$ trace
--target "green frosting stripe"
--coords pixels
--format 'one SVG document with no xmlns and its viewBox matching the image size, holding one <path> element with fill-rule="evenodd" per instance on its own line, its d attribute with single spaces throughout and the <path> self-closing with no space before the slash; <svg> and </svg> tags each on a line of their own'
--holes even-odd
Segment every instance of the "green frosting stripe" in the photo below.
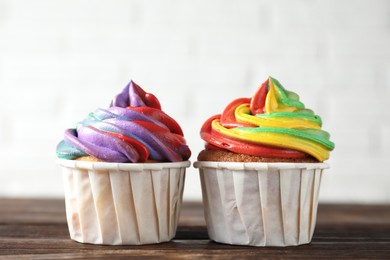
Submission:
<svg viewBox="0 0 390 260">
<path fill-rule="evenodd" d="M 268 114 L 256 114 L 255 116 L 260 118 L 267 119 L 272 119 L 276 118 L 280 119 L 285 118 L 289 118 L 305 120 L 310 121 L 319 125 L 320 126 L 322 126 L 322 121 L 320 117 L 316 115 L 307 113 L 308 112 L 274 112 L 276 113 Z"/>
<path fill-rule="evenodd" d="M 334 149 L 334 143 L 325 137 L 329 137 L 329 133 L 325 131 L 321 130 L 307 129 L 302 129 L 298 130 L 286 128 L 281 128 L 259 127 L 253 128 L 247 127 L 236 128 L 237 131 L 244 133 L 268 133 L 283 134 L 299 138 L 302 138 L 314 142 L 323 146 L 330 150 Z"/>
</svg>

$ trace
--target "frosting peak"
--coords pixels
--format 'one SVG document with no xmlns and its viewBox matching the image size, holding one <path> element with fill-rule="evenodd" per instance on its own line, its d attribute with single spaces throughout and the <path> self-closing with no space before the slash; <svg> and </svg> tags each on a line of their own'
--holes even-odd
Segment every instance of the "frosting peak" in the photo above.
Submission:
<svg viewBox="0 0 390 260">
<path fill-rule="evenodd" d="M 121 93 L 117 94 L 114 98 L 112 102 L 111 106 L 124 107 L 129 107 L 127 106 L 136 107 L 150 107 L 161 110 L 161 106 L 158 100 L 154 95 L 150 93 L 146 93 L 141 87 L 131 80 L 126 86 Z"/>
</svg>

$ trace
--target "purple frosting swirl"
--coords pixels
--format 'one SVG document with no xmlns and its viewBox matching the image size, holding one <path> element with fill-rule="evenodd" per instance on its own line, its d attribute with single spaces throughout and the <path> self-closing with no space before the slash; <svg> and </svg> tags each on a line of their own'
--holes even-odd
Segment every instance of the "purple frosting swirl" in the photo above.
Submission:
<svg viewBox="0 0 390 260">
<path fill-rule="evenodd" d="M 105 109 L 98 109 L 87 117 L 74 128 L 65 130 L 64 139 L 57 147 L 57 157 L 67 159 L 75 159 L 81 156 L 89 155 L 106 162 L 144 162 L 148 160 L 163 161 L 169 161 L 173 162 L 186 160 L 190 157 L 191 152 L 186 143 L 181 129 L 177 122 L 162 111 L 159 101 L 154 95 L 147 93 L 140 87 L 132 81 L 123 89 L 122 92 L 115 96 L 109 108 Z"/>
</svg>

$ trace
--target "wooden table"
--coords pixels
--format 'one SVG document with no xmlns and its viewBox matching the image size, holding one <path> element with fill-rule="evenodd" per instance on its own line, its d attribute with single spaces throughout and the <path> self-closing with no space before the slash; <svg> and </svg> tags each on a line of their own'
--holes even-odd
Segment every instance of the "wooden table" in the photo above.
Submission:
<svg viewBox="0 0 390 260">
<path fill-rule="evenodd" d="M 315 233 L 311 244 L 294 247 L 275 247 L 261 248 L 241 246 L 233 246 L 215 243 L 209 240 L 204 222 L 202 204 L 183 202 L 182 212 L 176 237 L 171 242 L 154 245 L 132 246 L 102 246 L 82 244 L 70 240 L 67 227 L 63 200 L 6 199 L 0 199 L 0 259 L 126 259 L 140 257 L 166 259 L 197 259 L 239 259 L 250 258 L 254 259 L 263 258 L 301 258 L 305 257 L 314 258 L 324 257 L 335 258 L 365 258 L 390 259 L 390 205 L 319 205 L 318 219 Z"/>
</svg>

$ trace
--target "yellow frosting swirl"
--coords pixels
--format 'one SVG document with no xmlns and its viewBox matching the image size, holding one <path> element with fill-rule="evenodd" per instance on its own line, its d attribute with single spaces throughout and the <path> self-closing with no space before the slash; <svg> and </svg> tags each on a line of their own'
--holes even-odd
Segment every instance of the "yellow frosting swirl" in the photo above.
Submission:
<svg viewBox="0 0 390 260">
<path fill-rule="evenodd" d="M 223 146 L 223 148 L 229 147 L 231 151 L 235 151 L 236 147 L 240 145 L 240 141 L 243 146 L 249 147 L 247 153 L 262 156 L 283 156 L 283 152 L 277 149 L 274 155 L 265 154 L 261 148 L 262 146 L 291 149 L 305 153 L 314 157 L 320 161 L 328 160 L 329 156 L 329 152 L 334 149 L 334 143 L 329 140 L 330 136 L 329 133 L 321 129 L 322 125 L 321 118 L 313 113 L 311 109 L 306 109 L 296 93 L 287 90 L 275 79 L 270 77 L 256 93 L 249 102 L 244 102 L 248 99 L 239 99 L 240 102 L 233 101 L 219 118 L 214 118 L 211 122 L 211 130 L 206 132 L 207 127 L 203 127 L 201 132 L 202 138 L 213 145 L 221 147 L 218 138 L 224 138 L 224 142 L 230 138 L 232 144 Z M 233 110 L 235 115 L 229 115 L 225 113 L 232 113 Z M 236 122 L 226 122 L 230 120 Z"/>
</svg>

